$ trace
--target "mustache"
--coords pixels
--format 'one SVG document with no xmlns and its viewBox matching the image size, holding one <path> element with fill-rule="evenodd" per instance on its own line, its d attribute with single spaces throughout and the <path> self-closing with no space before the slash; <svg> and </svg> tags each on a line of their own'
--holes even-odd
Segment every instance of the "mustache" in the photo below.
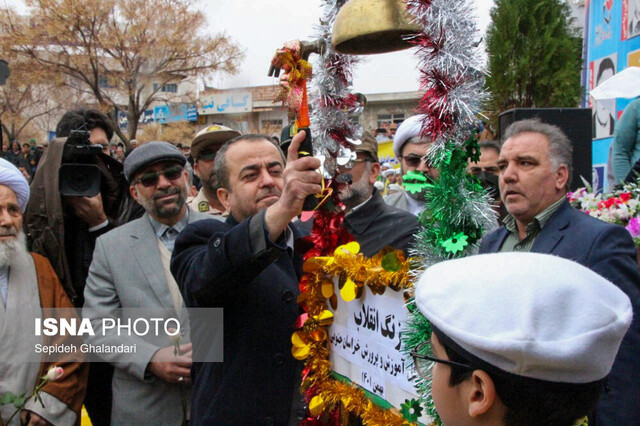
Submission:
<svg viewBox="0 0 640 426">
<path fill-rule="evenodd" d="M 163 189 L 158 189 L 154 195 L 152 200 L 157 200 L 165 196 L 179 194 L 180 192 L 180 188 L 175 186 L 174 186 Z"/>
<path fill-rule="evenodd" d="M 260 200 L 268 196 L 274 195 L 279 197 L 281 195 L 281 191 L 279 190 L 275 187 L 270 187 L 265 189 L 258 193 L 258 195 L 257 199 Z"/>
<path fill-rule="evenodd" d="M 18 232 L 18 230 L 13 226 L 8 227 L 0 226 L 0 236 L 17 236 Z"/>
</svg>

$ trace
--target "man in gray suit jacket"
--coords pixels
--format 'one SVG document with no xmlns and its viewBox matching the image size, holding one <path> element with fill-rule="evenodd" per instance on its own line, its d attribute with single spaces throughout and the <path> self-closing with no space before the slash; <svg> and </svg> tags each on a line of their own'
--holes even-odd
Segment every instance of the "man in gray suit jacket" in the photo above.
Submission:
<svg viewBox="0 0 640 426">
<path fill-rule="evenodd" d="M 154 309 L 154 319 L 159 311 L 164 318 L 181 318 L 183 340 L 188 342 L 188 330 L 183 301 L 178 288 L 169 270 L 169 264 L 174 242 L 179 232 L 189 224 L 207 216 L 189 210 L 186 205 L 188 176 L 184 168 L 186 159 L 178 149 L 166 142 L 150 142 L 138 148 L 127 157 L 124 164 L 125 177 L 130 184 L 130 194 L 147 211 L 142 217 L 107 233 L 98 239 L 85 288 L 84 316 L 90 317 L 96 334 L 88 339 L 92 345 L 135 345 L 136 351 L 130 354 L 104 353 L 99 356 L 116 366 L 112 382 L 113 400 L 111 424 L 152 424 L 181 425 L 187 416 L 190 390 L 191 343 L 180 345 L 180 353 L 174 355 L 174 347 L 168 336 L 144 335 L 123 335 L 114 329 L 102 331 L 102 318 L 118 316 L 117 309 L 136 308 Z"/>
</svg>

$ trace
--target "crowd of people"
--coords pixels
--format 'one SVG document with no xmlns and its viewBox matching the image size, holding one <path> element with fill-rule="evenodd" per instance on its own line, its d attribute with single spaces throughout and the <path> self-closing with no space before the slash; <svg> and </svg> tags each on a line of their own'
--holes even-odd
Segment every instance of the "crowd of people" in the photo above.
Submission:
<svg viewBox="0 0 640 426">
<path fill-rule="evenodd" d="M 287 140 L 284 152 L 268 135 L 244 134 L 219 124 L 203 128 L 184 146 L 161 140 L 133 146 L 128 154 L 118 145 L 110 152 L 113 131 L 106 116 L 95 110 L 77 109 L 62 116 L 55 137 L 38 157 L 30 144 L 13 144 L 0 161 L 0 322 L 5 324 L 0 345 L 0 392 L 31 393 L 51 363 L 32 364 L 21 362 L 39 338 L 23 331 L 20 322 L 46 308 L 69 307 L 84 308 L 93 324 L 99 324 L 101 310 L 111 312 L 121 308 L 159 308 L 169 316 L 185 316 L 184 308 L 223 308 L 223 362 L 203 362 L 192 357 L 210 324 L 194 317 L 178 346 L 147 336 L 123 337 L 108 329 L 86 338 L 95 345 L 135 344 L 137 351 L 124 359 L 113 354 L 102 354 L 102 362 L 64 364 L 64 376 L 41 387 L 44 403 L 28 402 L 11 424 L 77 424 L 83 404 L 94 425 L 183 424 L 298 424 L 309 416 L 300 383 L 304 365 L 291 355 L 291 334 L 301 310 L 298 303 L 303 254 L 298 241 L 310 232 L 311 222 L 299 219 L 305 198 L 321 191 L 320 159 L 297 156 L 304 131 Z M 433 380 L 433 400 L 445 424 L 570 425 L 588 415 L 590 425 L 631 425 L 640 417 L 640 324 L 630 319 L 640 312 L 640 275 L 633 240 L 624 228 L 602 222 L 572 209 L 566 197 L 572 171 L 572 144 L 559 128 L 532 119 L 511 124 L 502 143 L 488 139 L 480 143 L 480 159 L 468 167 L 494 198 L 502 226 L 483 237 L 479 255 L 439 264 L 427 270 L 416 285 L 416 305 L 433 324 L 433 334 L 413 351 L 417 373 Z M 414 116 L 388 128 L 363 133 L 352 167 L 337 170 L 352 177 L 339 194 L 345 213 L 344 225 L 368 257 L 389 246 L 408 253 L 421 226 L 418 217 L 426 207 L 423 193 L 403 191 L 401 177 L 412 171 L 436 181 L 440 174 L 426 156 L 432 141 L 421 136 L 422 116 Z M 103 146 L 90 164 L 99 170 L 99 191 L 94 196 L 61 194 L 61 165 L 67 156 L 66 141 L 72 130 L 87 129 L 91 144 Z M 393 152 L 399 167 L 379 163 L 378 142 L 393 138 Z M 6 423 L 14 407 L 2 405 L 0 416 Z M 5 310 L 19 306 L 23 315 L 5 318 Z"/>
<path fill-rule="evenodd" d="M 28 143 L 20 143 L 15 140 L 1 146 L 0 157 L 8 161 L 17 167 L 30 184 L 35 175 L 40 161 L 46 151 L 49 147 L 49 141 L 44 141 L 38 144 L 35 139 L 30 139 Z M 113 138 L 113 131 L 106 116 L 98 111 L 94 110 L 86 110 L 81 113 L 89 115 L 85 118 L 90 121 L 101 121 L 100 128 L 106 128 L 109 132 L 100 137 L 94 136 L 93 144 L 103 146 L 103 153 L 122 163 L 128 153 L 125 148 L 125 144 L 121 142 L 114 143 L 109 141 Z M 138 141 L 134 139 L 129 142 L 130 150 L 135 149 L 138 145 Z"/>
</svg>

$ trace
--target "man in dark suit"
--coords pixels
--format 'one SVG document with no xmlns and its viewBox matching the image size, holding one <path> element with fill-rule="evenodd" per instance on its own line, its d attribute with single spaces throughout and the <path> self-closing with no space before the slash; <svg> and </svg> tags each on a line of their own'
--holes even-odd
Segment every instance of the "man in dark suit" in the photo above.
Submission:
<svg viewBox="0 0 640 426">
<path fill-rule="evenodd" d="M 291 220 L 300 214 L 305 196 L 321 192 L 321 176 L 315 171 L 320 165 L 319 160 L 312 157 L 297 158 L 297 153 L 305 132 L 299 132 L 289 146 L 287 163 L 278 147 L 266 135 L 244 135 L 226 142 L 217 153 L 214 166 L 219 186 L 218 198 L 230 214 L 226 221 L 206 220 L 185 229 L 176 241 L 171 268 L 188 307 L 220 307 L 224 309 L 224 363 L 193 363 L 192 376 L 194 382 L 191 417 L 192 424 L 298 424 L 304 415 L 299 388 L 301 365 L 291 354 L 291 338 L 294 322 L 300 313 L 297 300 L 302 258 L 293 249 L 293 243 L 301 234 Z M 208 342 L 202 342 L 201 337 L 212 325 L 191 318 L 193 350 L 198 354 Z"/>
<path fill-rule="evenodd" d="M 352 183 L 346 186 L 339 195 L 346 207 L 345 226 L 360 245 L 360 252 L 369 257 L 373 256 L 386 246 L 390 246 L 396 249 L 402 250 L 406 253 L 415 233 L 419 232 L 419 223 L 416 216 L 406 211 L 386 204 L 379 192 L 374 185 L 380 173 L 380 166 L 378 158 L 378 144 L 374 137 L 368 132 L 364 132 L 361 144 L 356 147 L 356 153 L 357 157 L 352 168 L 348 169 L 344 168 L 339 171 L 343 173 L 348 173 L 352 175 Z"/>
<path fill-rule="evenodd" d="M 524 120 L 514 123 L 507 129 L 498 164 L 500 170 L 499 181 L 501 197 L 509 213 L 504 222 L 505 226 L 489 234 L 481 242 L 480 253 L 523 251 L 552 254 L 578 262 L 611 281 L 627 294 L 631 301 L 635 318 L 623 341 L 608 380 L 610 390 L 604 393 L 589 424 L 604 425 L 618 425 L 635 424 L 640 416 L 640 302 L 640 277 L 636 257 L 636 250 L 629 234 L 623 227 L 602 222 L 572 208 L 566 198 L 567 185 L 571 180 L 572 145 L 570 141 L 558 127 L 542 123 L 537 120 Z"/>
</svg>

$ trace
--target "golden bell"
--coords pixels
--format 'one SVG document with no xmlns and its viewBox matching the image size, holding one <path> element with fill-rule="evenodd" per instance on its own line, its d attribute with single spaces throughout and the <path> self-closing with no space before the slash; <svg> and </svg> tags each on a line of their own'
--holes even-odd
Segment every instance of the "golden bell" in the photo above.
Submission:
<svg viewBox="0 0 640 426">
<path fill-rule="evenodd" d="M 418 34 L 422 30 L 418 25 L 412 24 L 410 16 L 406 9 L 405 0 L 349 0 L 338 12 L 333 28 L 332 39 L 332 47 L 340 53 L 361 55 L 391 52 L 412 47 L 403 37 Z"/>
</svg>

